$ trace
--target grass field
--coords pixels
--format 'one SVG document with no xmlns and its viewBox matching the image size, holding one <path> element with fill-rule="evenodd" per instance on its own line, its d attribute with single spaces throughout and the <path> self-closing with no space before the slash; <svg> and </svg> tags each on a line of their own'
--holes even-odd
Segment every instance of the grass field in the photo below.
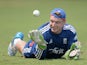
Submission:
<svg viewBox="0 0 87 65">
<path fill-rule="evenodd" d="M 87 39 L 86 41 L 87 37 L 86 37 L 87 35 L 87 28 L 86 30 L 87 23 L 87 7 L 86 9 L 87 4 L 87 0 L 0 0 L 0 65 L 87 65 Z M 78 33 L 78 37 L 79 39 L 82 43 L 81 55 L 80 60 L 71 60 L 57 59 L 45 60 L 41 60 L 30 58 L 29 59 L 21 58 L 19 53 L 14 57 L 10 57 L 7 55 L 7 51 L 8 45 L 15 33 L 19 31 L 23 32 L 25 35 L 24 41 L 28 41 L 28 39 L 27 35 L 29 30 L 35 29 L 42 24 L 47 21 L 49 21 L 49 15 L 50 11 L 54 8 L 56 8 L 57 7 L 62 8 L 66 11 L 67 17 L 67 22 L 73 25 L 76 29 Z M 32 11 L 35 9 L 39 9 L 41 13 L 42 14 L 38 17 L 34 17 L 32 14 Z"/>
</svg>

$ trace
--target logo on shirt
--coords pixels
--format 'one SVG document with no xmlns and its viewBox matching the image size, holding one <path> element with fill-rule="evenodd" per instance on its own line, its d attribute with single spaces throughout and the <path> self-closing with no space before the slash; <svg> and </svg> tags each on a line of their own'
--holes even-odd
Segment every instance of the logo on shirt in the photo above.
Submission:
<svg viewBox="0 0 87 65">
<path fill-rule="evenodd" d="M 63 38 L 63 44 L 67 44 L 67 38 Z"/>
<path fill-rule="evenodd" d="M 50 39 L 49 44 L 53 43 L 53 41 L 54 40 Z"/>
<path fill-rule="evenodd" d="M 49 49 L 49 51 L 53 52 L 51 53 L 59 54 L 63 54 L 64 53 L 64 49 L 61 49 L 60 47 L 60 49 L 56 47 L 53 49 Z"/>
</svg>

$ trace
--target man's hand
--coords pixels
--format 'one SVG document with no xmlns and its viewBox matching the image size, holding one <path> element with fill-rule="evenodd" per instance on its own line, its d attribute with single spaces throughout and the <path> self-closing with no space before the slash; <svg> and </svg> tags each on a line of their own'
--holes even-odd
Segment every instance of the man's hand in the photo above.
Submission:
<svg viewBox="0 0 87 65">
<path fill-rule="evenodd" d="M 28 37 L 32 40 L 38 44 L 38 48 L 42 49 L 42 50 L 46 49 L 46 44 L 48 43 L 44 40 L 43 36 L 39 30 L 31 30 L 33 31 L 29 31 Z"/>
<path fill-rule="evenodd" d="M 80 49 L 74 49 L 76 50 L 72 50 L 69 55 L 70 58 L 73 59 L 78 60 L 80 55 Z"/>
<path fill-rule="evenodd" d="M 67 50 L 63 57 L 66 59 L 75 59 L 75 60 L 79 59 L 80 53 L 80 49 L 81 47 L 80 42 L 75 42 L 77 43 L 73 43 L 70 48 L 71 49 Z"/>
<path fill-rule="evenodd" d="M 78 60 L 80 55 L 80 49 L 76 49 L 71 51 L 69 50 L 65 53 L 63 57 L 66 59 L 71 59 Z"/>
</svg>

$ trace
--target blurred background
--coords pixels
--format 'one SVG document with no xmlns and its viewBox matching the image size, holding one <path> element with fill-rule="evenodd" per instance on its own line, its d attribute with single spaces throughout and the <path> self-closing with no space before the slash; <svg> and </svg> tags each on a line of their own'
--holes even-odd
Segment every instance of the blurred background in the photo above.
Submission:
<svg viewBox="0 0 87 65">
<path fill-rule="evenodd" d="M 11 64 L 11 63 L 15 65 L 15 62 L 17 64 L 22 64 L 16 61 L 13 62 L 12 59 L 14 59 L 14 58 L 10 58 L 7 54 L 7 51 L 8 45 L 11 40 L 15 34 L 15 33 L 20 31 L 24 33 L 25 35 L 25 36 L 24 40 L 27 41 L 29 40 L 27 36 L 29 30 L 36 29 L 42 24 L 48 21 L 49 21 L 49 17 L 50 11 L 54 8 L 63 8 L 65 11 L 67 15 L 66 17 L 67 23 L 71 24 L 72 25 L 76 28 L 78 36 L 78 39 L 81 41 L 82 45 L 82 54 L 84 54 L 80 57 L 85 60 L 83 61 L 82 59 L 81 62 L 76 62 L 79 64 L 85 64 L 83 65 L 87 64 L 86 59 L 87 61 L 87 50 L 86 52 L 87 46 L 86 48 L 87 44 L 87 28 L 86 30 L 87 24 L 87 0 L 0 0 L 0 55 L 1 59 L 0 57 L 0 62 L 3 62 L 0 64 L 4 64 L 3 65 L 7 63 L 7 65 Z M 34 10 L 36 9 L 40 10 L 40 14 L 41 13 L 39 17 L 32 16 L 34 15 L 32 14 L 33 10 Z M 65 61 L 63 64 L 67 65 L 67 64 Z M 56 61 L 57 60 L 52 61 L 55 63 Z M 46 63 L 42 62 L 43 64 L 41 65 L 43 65 Z M 4 61 L 8 61 L 9 62 L 4 62 Z M 73 65 L 74 61 L 73 63 L 70 65 Z M 24 61 L 23 58 L 22 61 Z M 60 61 L 58 62 L 63 62 L 61 61 Z M 17 57 L 15 58 L 16 59 L 17 59 Z M 31 61 L 34 59 L 30 60 Z M 80 63 L 83 62 L 85 63 Z M 50 65 L 52 64 L 51 62 Z M 35 61 L 37 61 L 36 59 Z M 49 65 L 49 63 L 47 64 Z M 38 63 L 37 65 L 39 65 Z M 61 65 L 60 63 L 59 65 Z M 7 59 L 4 59 L 5 58 Z M 28 63 L 28 60 L 27 61 Z"/>
</svg>

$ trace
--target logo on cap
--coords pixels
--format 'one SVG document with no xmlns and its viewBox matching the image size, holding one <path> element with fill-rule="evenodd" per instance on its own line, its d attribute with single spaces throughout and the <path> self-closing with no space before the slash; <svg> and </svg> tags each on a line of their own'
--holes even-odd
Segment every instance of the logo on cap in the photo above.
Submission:
<svg viewBox="0 0 87 65">
<path fill-rule="evenodd" d="M 50 14 L 56 17 L 57 18 L 66 18 L 66 14 L 64 10 L 60 8 L 56 8 L 52 10 Z"/>
<path fill-rule="evenodd" d="M 61 16 L 62 15 L 58 12 L 53 13 L 57 15 L 57 16 Z"/>
</svg>

